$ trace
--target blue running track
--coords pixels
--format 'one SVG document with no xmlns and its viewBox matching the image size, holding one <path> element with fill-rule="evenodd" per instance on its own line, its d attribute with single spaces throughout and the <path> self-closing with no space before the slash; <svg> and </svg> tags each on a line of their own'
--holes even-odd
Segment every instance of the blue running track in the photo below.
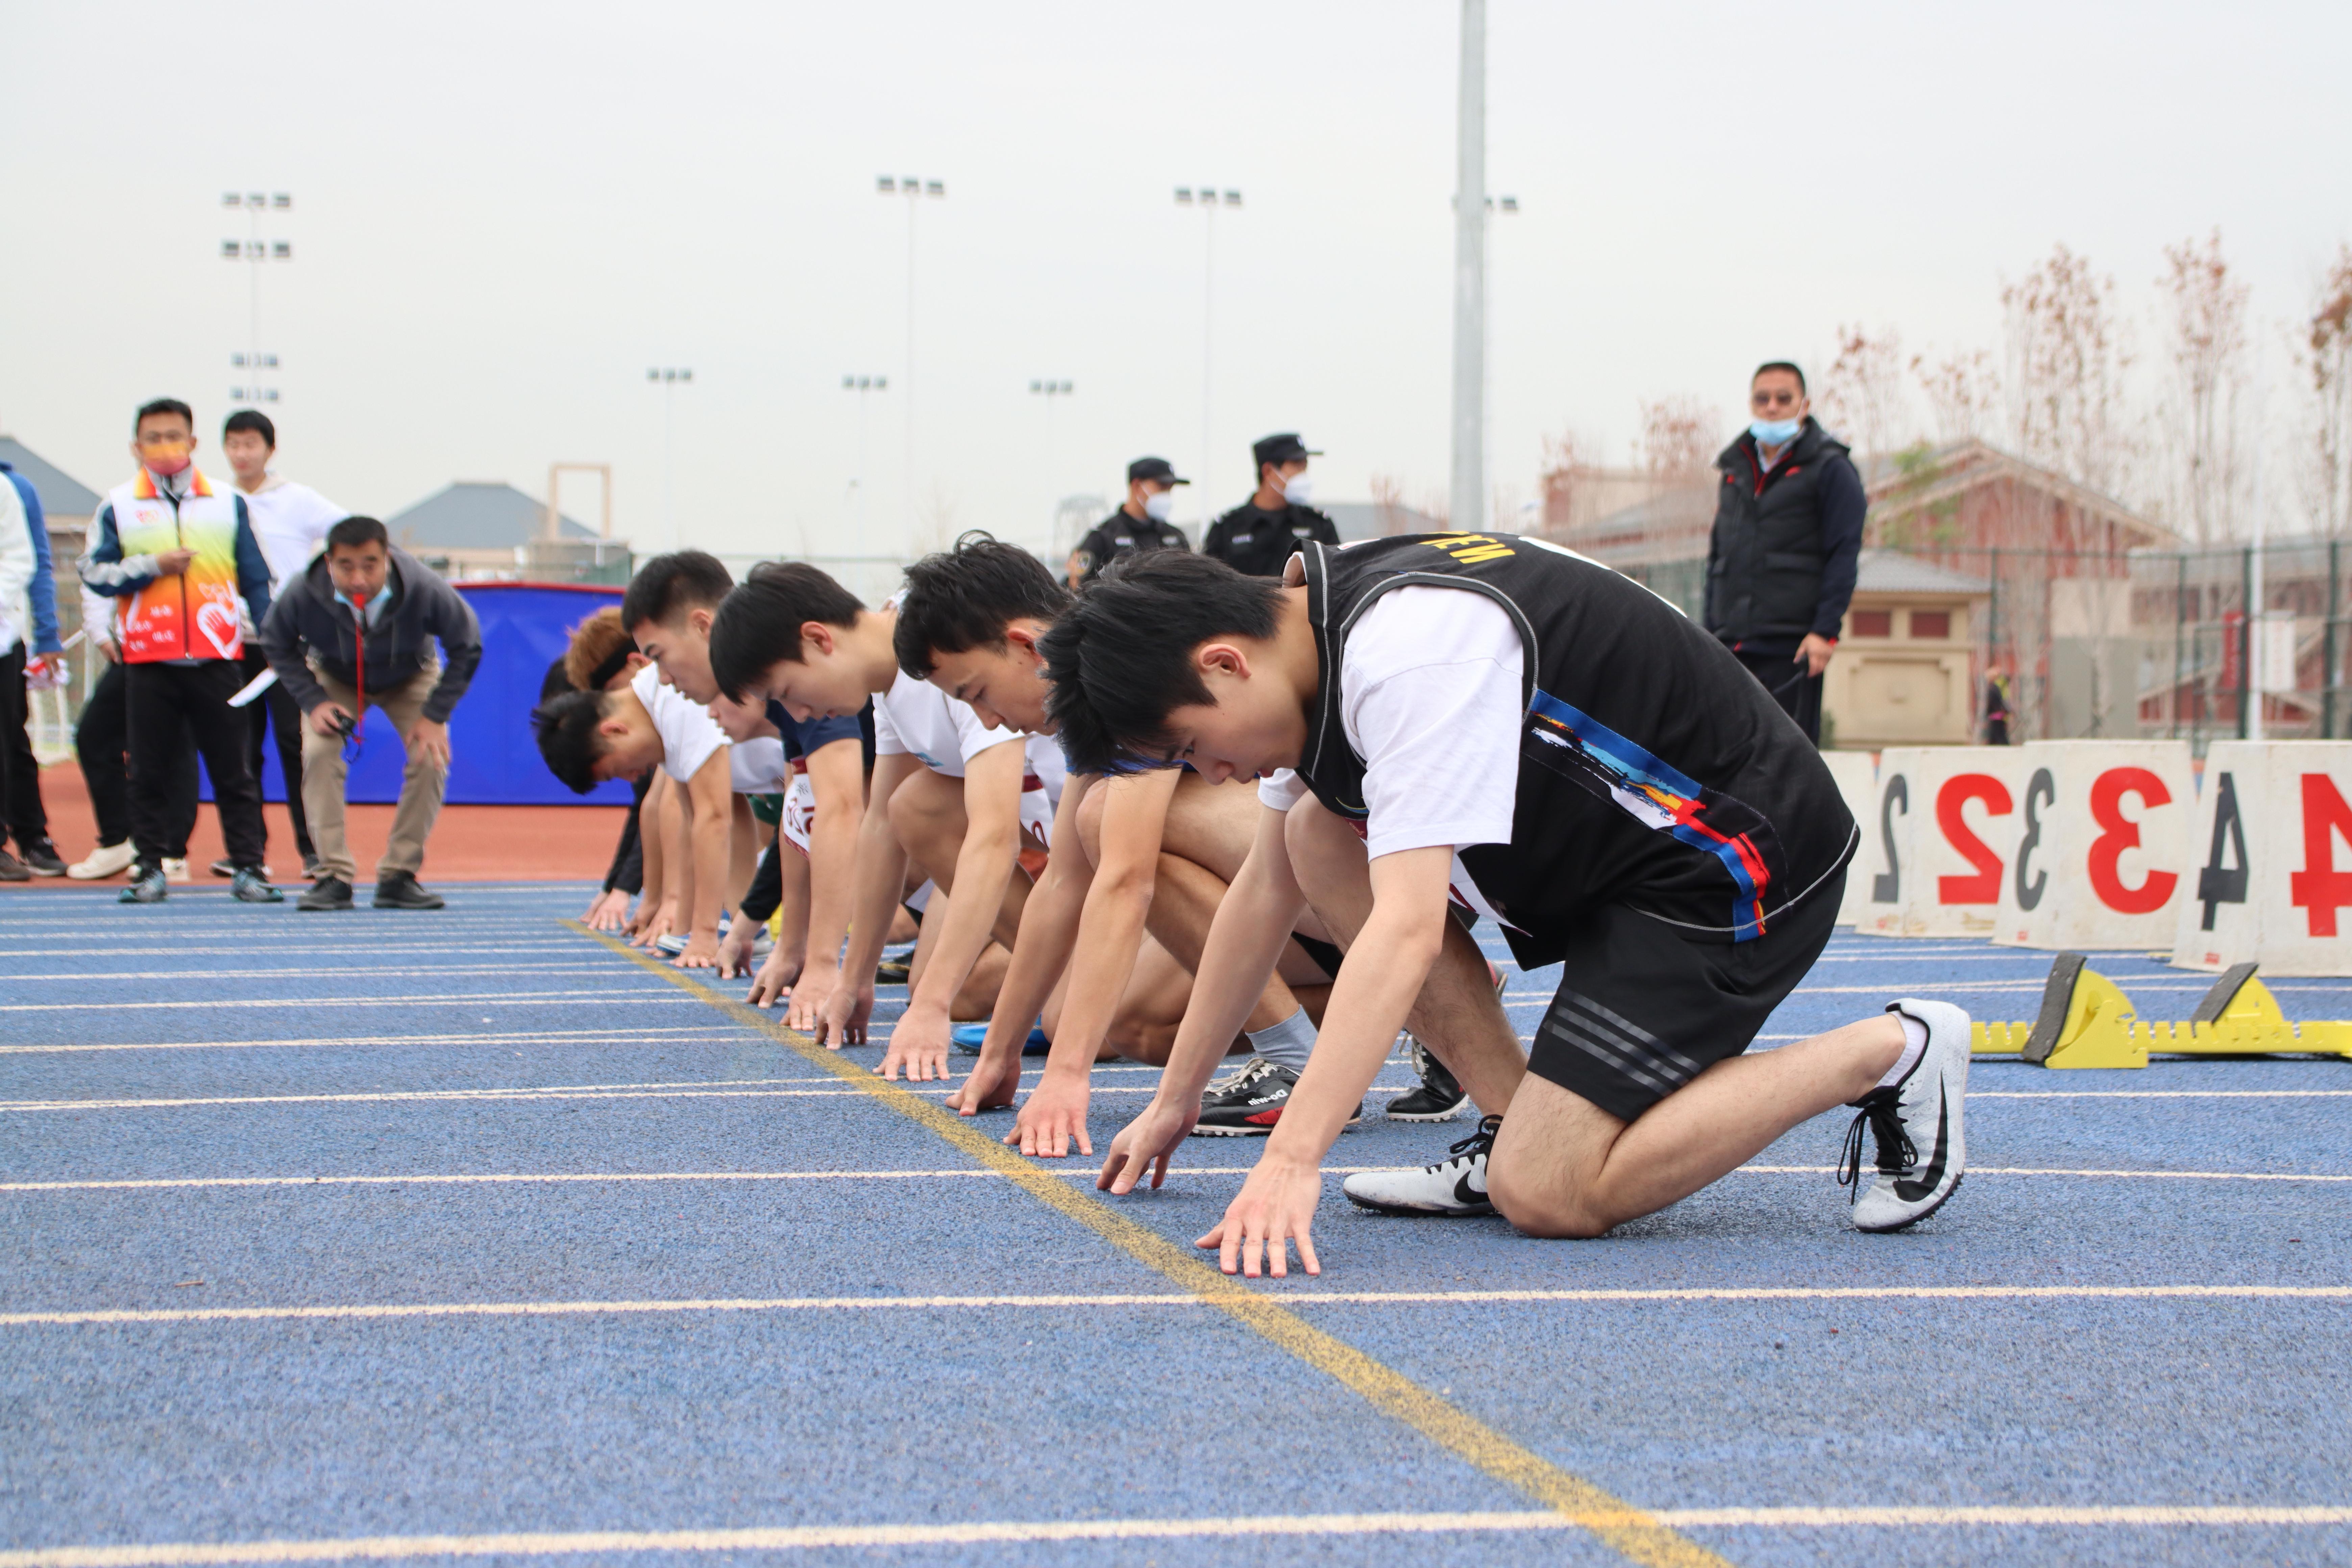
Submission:
<svg viewBox="0 0 2352 1568">
<path fill-rule="evenodd" d="M 1967 1184 L 1944 1212 L 1906 1236 L 1855 1234 L 1832 1174 L 1845 1118 L 1808 1123 L 1717 1188 L 1596 1243 L 1533 1242 L 1496 1220 L 1412 1223 L 1356 1213 L 1327 1179 L 1320 1278 L 1225 1287 L 1177 1254 L 1213 1223 L 1259 1145 L 1195 1139 L 1160 1193 L 1098 1200 L 1089 1161 L 1019 1163 L 939 1120 L 940 1087 L 874 1091 L 814 1058 L 778 1029 L 569 928 L 584 888 L 453 885 L 445 913 L 306 916 L 195 889 L 152 910 L 70 890 L 0 898 L 0 1565 L 425 1561 L 686 1563 L 2352 1563 L 2352 1063 L 2287 1058 L 2159 1062 L 2142 1072 L 2051 1072 L 1997 1058 L 1975 1065 Z M 1841 938 L 1759 1043 L 1765 1048 L 1923 993 L 1994 1017 L 2032 1017 L 2048 957 L 1974 943 Z M 1425 1163 L 1470 1129 L 1386 1123 L 1377 1104 L 1411 1082 L 1395 1061 L 1336 1170 Z M 2153 1016 L 2186 1017 L 2205 983 L 2129 953 L 2093 959 Z M 1150 1070 L 1106 1066 L 1095 1078 L 1097 1150 L 1150 1092 Z M 2290 1017 L 2352 1016 L 2352 984 L 2282 981 Z M 1513 975 L 1507 996 L 1524 1032 L 1549 997 L 1549 975 Z"/>
</svg>

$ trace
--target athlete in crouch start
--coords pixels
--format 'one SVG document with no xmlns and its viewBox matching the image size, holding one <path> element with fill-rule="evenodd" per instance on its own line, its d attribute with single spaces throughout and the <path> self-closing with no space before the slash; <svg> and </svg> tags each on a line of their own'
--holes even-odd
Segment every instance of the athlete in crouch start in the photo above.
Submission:
<svg viewBox="0 0 2352 1568">
<path fill-rule="evenodd" d="M 1091 587 L 1039 642 L 1073 769 L 1189 763 L 1213 782 L 1260 774 L 1261 819 L 1246 859 L 1215 915 L 1186 1016 L 1154 1100 L 1114 1141 L 1098 1184 L 1125 1194 L 1148 1172 L 1157 1187 L 1198 1112 L 1200 1089 L 1257 994 L 1302 906 L 1310 906 L 1346 952 L 1308 1065 L 1252 1174 L 1201 1247 L 1217 1248 L 1224 1271 L 1285 1275 L 1290 1242 L 1311 1275 L 1321 1163 L 1406 1021 L 1490 1113 L 1451 1161 L 1420 1171 L 1351 1175 L 1343 1190 L 1359 1205 L 1391 1214 L 1499 1214 L 1534 1236 L 1590 1237 L 1676 1202 L 1734 1170 L 1795 1125 L 1843 1103 L 1857 1107 L 1843 1165 L 1860 1229 L 1897 1231 L 1934 1213 L 1960 1181 L 1969 1019 L 1950 1004 L 1902 998 L 1876 1016 L 1764 1054 L 1743 1056 L 1765 1019 L 1807 974 L 1829 940 L 1857 831 L 1819 753 L 1733 657 L 1667 603 L 1614 571 L 1540 542 L 1505 534 L 1391 536 L 1341 550 L 1309 542 L 1279 580 L 1245 578 L 1217 563 L 1171 551 L 1132 561 Z M 1497 921 L 1523 969 L 1562 963 L 1561 983 L 1526 1060 L 1482 969 L 1444 962 L 1450 900 Z M 1876 1142 L 1875 1176 L 1861 1172 L 1864 1131 Z"/>
</svg>

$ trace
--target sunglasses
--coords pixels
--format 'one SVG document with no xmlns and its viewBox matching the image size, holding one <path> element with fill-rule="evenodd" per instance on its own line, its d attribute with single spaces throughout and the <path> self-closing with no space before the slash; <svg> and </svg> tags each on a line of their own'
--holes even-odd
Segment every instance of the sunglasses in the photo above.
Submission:
<svg viewBox="0 0 2352 1568">
<path fill-rule="evenodd" d="M 1787 389 L 1758 390 L 1751 394 L 1751 405 L 1759 410 L 1780 406 L 1793 407 L 1801 399 L 1801 394 Z"/>
</svg>

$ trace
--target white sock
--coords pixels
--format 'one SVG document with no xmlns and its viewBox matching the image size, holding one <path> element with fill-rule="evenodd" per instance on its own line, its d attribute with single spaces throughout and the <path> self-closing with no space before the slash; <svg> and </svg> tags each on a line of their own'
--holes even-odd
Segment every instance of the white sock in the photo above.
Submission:
<svg viewBox="0 0 2352 1568">
<path fill-rule="evenodd" d="M 1895 1015 L 1902 1026 L 1905 1037 L 1905 1047 L 1894 1065 L 1880 1080 L 1879 1087 L 1885 1088 L 1896 1086 L 1912 1071 L 1921 1058 L 1928 1040 L 1928 1031 L 1925 1024 L 1914 1017 L 1898 1012 Z"/>
<path fill-rule="evenodd" d="M 1303 1071 L 1316 1039 L 1316 1027 L 1304 1008 L 1300 1007 L 1289 1017 L 1265 1029 L 1247 1032 L 1255 1054 L 1294 1072 Z"/>
</svg>

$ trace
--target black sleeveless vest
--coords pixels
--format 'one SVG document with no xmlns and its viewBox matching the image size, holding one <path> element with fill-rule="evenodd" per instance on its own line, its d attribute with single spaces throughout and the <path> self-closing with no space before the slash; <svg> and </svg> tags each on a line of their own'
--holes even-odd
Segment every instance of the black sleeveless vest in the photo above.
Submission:
<svg viewBox="0 0 2352 1568">
<path fill-rule="evenodd" d="M 1389 536 L 1341 549 L 1310 543 L 1302 551 L 1321 677 L 1297 774 L 1324 805 L 1341 816 L 1362 821 L 1365 762 L 1351 749 L 1341 721 L 1343 648 L 1358 623 L 1381 595 L 1402 586 L 1441 586 L 1484 594 L 1510 616 L 1523 640 L 1526 707 L 1511 843 L 1465 847 L 1459 855 L 1483 894 L 1506 919 L 1514 952 L 1524 968 L 1559 961 L 1580 921 L 1603 903 L 1620 903 L 1702 941 L 1752 941 L 1844 864 L 1859 837 L 1832 776 L 1811 742 L 1731 653 L 1665 601 L 1615 571 L 1543 541 L 1499 533 Z"/>
</svg>

